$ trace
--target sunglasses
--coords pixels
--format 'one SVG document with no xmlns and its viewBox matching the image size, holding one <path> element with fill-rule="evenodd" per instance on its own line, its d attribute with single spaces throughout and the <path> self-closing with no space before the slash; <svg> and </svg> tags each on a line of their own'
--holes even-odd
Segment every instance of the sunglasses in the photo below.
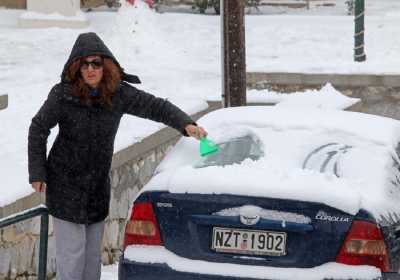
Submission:
<svg viewBox="0 0 400 280">
<path fill-rule="evenodd" d="M 91 65 L 93 69 L 98 69 L 102 67 L 103 65 L 103 60 L 101 59 L 95 59 L 91 61 L 89 61 L 83 60 L 81 63 L 81 69 L 86 70 L 90 67 L 88 66 Z"/>
</svg>

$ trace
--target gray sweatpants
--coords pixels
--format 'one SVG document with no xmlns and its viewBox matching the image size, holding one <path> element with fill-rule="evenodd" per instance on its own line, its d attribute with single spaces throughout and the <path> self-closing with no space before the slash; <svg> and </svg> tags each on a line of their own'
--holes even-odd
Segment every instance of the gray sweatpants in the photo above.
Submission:
<svg viewBox="0 0 400 280">
<path fill-rule="evenodd" d="M 88 225 L 77 224 L 62 220 L 53 217 L 54 223 L 54 229 L 56 248 L 56 254 L 57 280 L 99 280 L 101 275 L 101 245 L 104 229 L 104 221 L 99 223 Z"/>
</svg>

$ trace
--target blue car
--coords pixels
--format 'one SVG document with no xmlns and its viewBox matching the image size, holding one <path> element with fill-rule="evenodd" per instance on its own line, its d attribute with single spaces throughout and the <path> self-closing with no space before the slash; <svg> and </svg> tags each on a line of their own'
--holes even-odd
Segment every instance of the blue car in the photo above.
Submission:
<svg viewBox="0 0 400 280">
<path fill-rule="evenodd" d="M 222 109 L 208 114 L 197 122 L 209 131 L 208 138 L 218 144 L 219 151 L 204 157 L 199 156 L 199 142 L 186 138 L 180 140 L 161 163 L 152 179 L 142 190 L 134 202 L 126 226 L 124 250 L 119 263 L 119 279 L 157 280 L 162 279 L 178 280 L 195 279 L 203 280 L 228 279 L 400 279 L 400 122 L 386 118 L 353 112 L 254 106 Z"/>
</svg>

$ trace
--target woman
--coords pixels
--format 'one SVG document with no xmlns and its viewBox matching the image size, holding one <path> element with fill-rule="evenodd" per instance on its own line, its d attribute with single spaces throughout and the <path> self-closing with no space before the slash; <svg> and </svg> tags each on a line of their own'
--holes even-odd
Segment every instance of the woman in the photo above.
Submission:
<svg viewBox="0 0 400 280">
<path fill-rule="evenodd" d="M 121 117 L 126 113 L 164 123 L 176 129 L 186 136 L 191 136 L 197 139 L 206 136 L 205 130 L 197 126 L 190 117 L 168 101 L 161 99 L 137 89 L 126 82 L 141 83 L 137 77 L 125 73 L 113 55 L 100 38 L 94 33 L 80 34 L 62 73 L 61 82 L 53 87 L 47 99 L 33 119 L 29 131 L 28 151 L 29 165 L 29 180 L 34 190 L 38 192 L 46 191 L 46 203 L 50 213 L 54 218 L 54 229 L 56 246 L 57 280 L 83 280 L 100 279 L 101 263 L 101 243 L 104 226 L 104 221 L 108 214 L 110 197 L 110 183 L 109 174 L 113 152 L 114 141 Z M 46 144 L 50 129 L 59 124 L 59 132 L 47 159 L 46 157 Z"/>
</svg>

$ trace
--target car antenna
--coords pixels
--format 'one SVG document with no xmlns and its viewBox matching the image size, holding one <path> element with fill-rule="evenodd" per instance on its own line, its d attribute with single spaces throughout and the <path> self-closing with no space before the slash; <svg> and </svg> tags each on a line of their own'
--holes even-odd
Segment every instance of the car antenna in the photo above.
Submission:
<svg viewBox="0 0 400 280">
<path fill-rule="evenodd" d="M 200 154 L 202 157 L 210 155 L 215 153 L 219 151 L 219 149 L 218 145 L 217 145 L 210 140 L 209 140 L 205 137 L 204 137 L 200 139 Z"/>
</svg>

